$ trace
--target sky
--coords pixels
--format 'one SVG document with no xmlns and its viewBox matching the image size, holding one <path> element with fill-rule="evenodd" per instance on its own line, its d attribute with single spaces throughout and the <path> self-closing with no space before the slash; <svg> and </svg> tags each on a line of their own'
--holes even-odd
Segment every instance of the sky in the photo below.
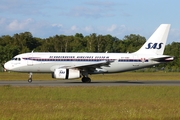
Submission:
<svg viewBox="0 0 180 120">
<path fill-rule="evenodd" d="M 167 43 L 169 44 L 173 42 L 180 42 L 180 0 L 115 0 L 1 0 L 0 7 L 0 36 L 7 35 L 12 36 L 17 33 L 27 32 L 31 32 L 34 37 L 47 38 L 51 36 L 60 35 L 74 35 L 77 33 L 81 33 L 85 36 L 94 33 L 98 35 L 105 35 L 109 34 L 120 39 L 123 39 L 125 35 L 136 34 L 143 36 L 147 39 L 151 36 L 154 31 L 158 28 L 160 24 L 171 24 L 171 27 Z"/>
</svg>

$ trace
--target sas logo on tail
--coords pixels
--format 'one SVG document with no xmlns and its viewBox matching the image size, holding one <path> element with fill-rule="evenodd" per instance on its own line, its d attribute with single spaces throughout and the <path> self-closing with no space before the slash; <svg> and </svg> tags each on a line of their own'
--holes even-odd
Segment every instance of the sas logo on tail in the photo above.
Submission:
<svg viewBox="0 0 180 120">
<path fill-rule="evenodd" d="M 161 48 L 163 44 L 164 43 L 148 43 L 148 47 L 147 45 L 146 49 L 161 49 Z"/>
</svg>

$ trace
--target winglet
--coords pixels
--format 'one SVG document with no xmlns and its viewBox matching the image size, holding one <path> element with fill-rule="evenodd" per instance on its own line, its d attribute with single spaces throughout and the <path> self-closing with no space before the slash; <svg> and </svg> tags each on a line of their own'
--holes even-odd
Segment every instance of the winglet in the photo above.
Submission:
<svg viewBox="0 0 180 120">
<path fill-rule="evenodd" d="M 169 31 L 170 27 L 170 24 L 161 24 L 157 29 L 146 42 L 137 52 L 134 53 L 141 54 L 150 54 L 163 55 L 163 54 L 165 47 Z"/>
</svg>

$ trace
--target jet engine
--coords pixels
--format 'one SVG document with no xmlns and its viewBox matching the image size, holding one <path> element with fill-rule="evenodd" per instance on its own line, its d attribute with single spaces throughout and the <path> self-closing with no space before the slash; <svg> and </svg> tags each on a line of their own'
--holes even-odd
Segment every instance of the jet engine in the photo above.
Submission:
<svg viewBox="0 0 180 120">
<path fill-rule="evenodd" d="M 80 71 L 76 69 L 72 69 L 58 68 L 60 69 L 55 69 L 53 73 L 52 74 L 52 78 L 69 79 L 81 78 L 80 77 Z"/>
</svg>

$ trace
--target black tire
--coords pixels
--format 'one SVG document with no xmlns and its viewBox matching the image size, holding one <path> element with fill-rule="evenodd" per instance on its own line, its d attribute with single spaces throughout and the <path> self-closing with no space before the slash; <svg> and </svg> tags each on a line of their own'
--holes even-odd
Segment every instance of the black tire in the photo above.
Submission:
<svg viewBox="0 0 180 120">
<path fill-rule="evenodd" d="M 86 80 L 85 81 L 85 77 L 84 78 L 83 76 L 82 81 L 84 84 Z"/>
<path fill-rule="evenodd" d="M 28 81 L 30 84 L 32 82 L 32 78 L 29 78 Z"/>
<path fill-rule="evenodd" d="M 86 83 L 90 83 L 91 81 L 92 80 L 88 77 L 86 77 L 85 82 Z"/>
<path fill-rule="evenodd" d="M 92 80 L 88 77 L 83 77 L 82 80 L 83 83 L 90 83 L 91 81 Z"/>
</svg>

